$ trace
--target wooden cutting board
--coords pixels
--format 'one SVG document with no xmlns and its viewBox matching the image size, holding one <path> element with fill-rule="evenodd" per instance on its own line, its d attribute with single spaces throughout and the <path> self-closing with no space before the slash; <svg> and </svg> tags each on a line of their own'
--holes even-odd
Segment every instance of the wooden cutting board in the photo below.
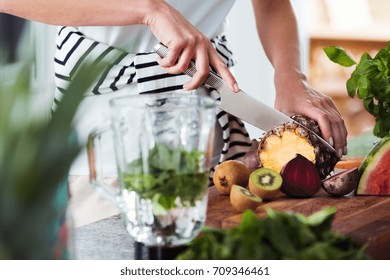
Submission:
<svg viewBox="0 0 390 280">
<path fill-rule="evenodd" d="M 255 210 L 259 217 L 264 217 L 266 214 L 263 208 L 268 207 L 278 211 L 290 211 L 308 215 L 318 211 L 325 207 L 334 206 L 338 209 L 331 229 L 336 232 L 354 237 L 358 241 L 367 245 L 366 252 L 374 259 L 390 259 L 390 196 L 356 196 L 352 195 L 341 197 L 331 197 L 322 191 L 312 198 L 290 198 L 282 194 L 270 202 L 265 202 Z M 209 198 L 206 225 L 226 229 L 236 226 L 240 223 L 242 214 L 233 208 L 230 203 L 228 195 L 224 195 L 217 191 L 214 187 L 209 188 Z"/>
</svg>

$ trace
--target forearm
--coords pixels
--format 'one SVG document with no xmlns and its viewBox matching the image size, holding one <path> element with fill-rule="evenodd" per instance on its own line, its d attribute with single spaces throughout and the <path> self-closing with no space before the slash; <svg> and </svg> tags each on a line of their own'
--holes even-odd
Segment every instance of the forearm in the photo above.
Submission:
<svg viewBox="0 0 390 280">
<path fill-rule="evenodd" d="M 297 23 L 290 1 L 286 0 L 252 0 L 254 9 L 259 36 L 266 53 L 275 70 L 275 87 L 276 93 L 275 108 L 288 115 L 302 114 L 318 122 L 321 130 L 322 137 L 334 146 L 339 157 L 347 153 L 346 144 L 346 140 L 347 132 L 341 116 L 331 99 L 327 96 L 317 91 L 308 84 L 306 77 L 302 72 L 301 67 L 301 61 Z"/>
<path fill-rule="evenodd" d="M 252 0 L 258 33 L 266 54 L 274 68 L 276 73 L 292 74 L 293 73 L 301 75 L 301 61 L 299 45 L 299 40 L 297 24 L 294 12 L 289 0 Z"/>
<path fill-rule="evenodd" d="M 156 10 L 164 8 L 165 2 L 161 0 L 69 0 L 0 0 L 0 13 L 6 13 L 32 20 L 54 25 L 83 26 L 91 26 L 95 25 L 100 26 L 124 25 L 137 24 L 147 24 L 148 16 Z"/>
<path fill-rule="evenodd" d="M 191 80 L 182 86 L 189 91 L 198 88 L 205 80 L 209 73 L 210 64 L 226 82 L 233 91 L 238 91 L 238 86 L 235 79 L 212 45 L 209 39 L 194 26 L 177 10 L 163 0 L 49 0 L 0 0 L 0 13 L 7 13 L 28 19 L 42 22 L 47 24 L 73 26 L 110 26 L 114 25 L 119 26 L 137 24 L 146 24 L 158 41 L 166 45 L 169 50 L 168 55 L 163 59 L 157 61 L 169 74 L 178 74 L 187 69 L 190 62 L 194 61 L 198 71 Z"/>
</svg>

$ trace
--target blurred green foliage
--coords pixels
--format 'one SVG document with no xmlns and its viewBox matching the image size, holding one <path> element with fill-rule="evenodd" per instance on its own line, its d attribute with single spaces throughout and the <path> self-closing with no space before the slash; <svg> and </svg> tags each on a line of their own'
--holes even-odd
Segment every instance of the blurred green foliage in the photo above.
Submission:
<svg viewBox="0 0 390 280">
<path fill-rule="evenodd" d="M 298 213 L 280 212 L 267 208 L 267 216 L 261 219 L 251 210 L 246 210 L 243 214 L 240 225 L 227 230 L 209 227 L 204 228 L 201 235 L 190 243 L 189 247 L 176 258 L 183 260 L 298 260 L 345 260 L 370 259 L 363 250 L 366 248 L 350 237 L 340 235 L 330 230 L 337 208 L 327 207 L 307 217 Z"/>
<path fill-rule="evenodd" d="M 0 259 L 52 259 L 54 247 L 58 241 L 58 230 L 55 226 L 64 214 L 65 208 L 58 205 L 58 196 L 60 191 L 67 201 L 67 193 L 63 191 L 69 167 L 81 149 L 80 143 L 70 140 L 73 130 L 74 118 L 78 105 L 104 66 L 86 62 L 80 69 L 66 90 L 63 97 L 54 113 L 48 119 L 42 111 L 44 106 L 35 102 L 36 93 L 32 92 L 31 73 L 33 66 L 31 59 L 27 58 L 16 72 L 4 71 L 5 65 L 0 72 Z"/>
</svg>

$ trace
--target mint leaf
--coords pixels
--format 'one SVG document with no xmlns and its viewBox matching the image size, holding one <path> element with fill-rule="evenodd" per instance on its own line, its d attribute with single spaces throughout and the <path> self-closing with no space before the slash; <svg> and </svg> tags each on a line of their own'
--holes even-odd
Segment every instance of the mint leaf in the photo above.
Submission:
<svg viewBox="0 0 390 280">
<path fill-rule="evenodd" d="M 159 144 L 154 146 L 154 148 L 150 150 L 148 162 L 151 167 L 161 170 L 170 170 L 174 169 L 177 165 L 177 161 L 175 161 L 175 159 L 174 154 L 166 144 Z"/>
<path fill-rule="evenodd" d="M 356 72 L 357 70 L 360 75 L 371 74 L 369 75 L 373 76 L 379 72 L 378 69 L 378 67 L 374 64 L 374 60 L 373 59 L 368 53 L 364 53 L 361 58 L 359 63 L 356 68 Z"/>
<path fill-rule="evenodd" d="M 374 115 L 377 109 L 377 107 L 374 103 L 374 102 L 373 98 L 368 98 L 363 100 L 363 106 L 370 114 Z"/>
<path fill-rule="evenodd" d="M 308 217 L 295 213 L 279 212 L 268 208 L 264 210 L 269 214 L 264 218 L 260 219 L 251 209 L 243 213 L 241 223 L 236 227 L 226 230 L 207 227 L 203 229 L 201 235 L 190 243 L 188 249 L 178 256 L 178 259 L 189 260 L 205 259 L 212 260 L 236 259 L 241 260 L 249 259 L 251 260 L 268 259 L 272 260 L 289 259 L 303 260 L 308 259 L 344 260 L 351 259 L 368 259 L 363 246 L 350 237 L 345 237 L 335 233 L 331 229 L 331 223 L 336 212 L 336 208 L 325 208 Z"/>
<path fill-rule="evenodd" d="M 329 59 L 334 62 L 343 66 L 348 67 L 357 64 L 346 52 L 343 48 L 336 46 L 332 46 L 330 47 L 325 47 L 324 50 Z"/>
<path fill-rule="evenodd" d="M 360 76 L 356 70 L 355 68 L 355 70 L 352 74 L 350 78 L 347 80 L 346 85 L 348 94 L 350 97 L 354 97 L 355 96 L 358 85 L 358 81 L 360 77 Z"/>
<path fill-rule="evenodd" d="M 204 158 L 204 152 L 196 150 L 189 151 L 179 148 L 171 148 L 167 145 L 163 143 L 158 143 L 149 151 L 146 164 L 147 168 L 145 168 L 143 160 L 139 159 L 127 164 L 125 169 L 121 175 L 126 189 L 137 192 L 140 197 L 144 199 L 151 199 L 153 207 L 153 212 L 161 215 L 170 209 L 174 208 L 176 199 L 179 198 L 182 204 L 188 206 L 194 206 L 196 201 L 202 197 L 207 190 L 208 170 L 203 170 L 201 164 Z"/>
<path fill-rule="evenodd" d="M 170 202 L 165 200 L 164 196 L 160 196 L 162 195 L 158 193 L 154 195 L 152 199 L 152 205 L 153 215 L 157 215 L 155 216 L 162 215 L 166 215 L 167 213 L 167 209 L 171 209 Z"/>
<path fill-rule="evenodd" d="M 371 98 L 373 95 L 371 91 L 371 82 L 368 78 L 367 75 L 362 75 L 364 76 L 361 76 L 358 82 L 358 90 L 357 94 L 360 99 L 364 99 Z"/>
</svg>

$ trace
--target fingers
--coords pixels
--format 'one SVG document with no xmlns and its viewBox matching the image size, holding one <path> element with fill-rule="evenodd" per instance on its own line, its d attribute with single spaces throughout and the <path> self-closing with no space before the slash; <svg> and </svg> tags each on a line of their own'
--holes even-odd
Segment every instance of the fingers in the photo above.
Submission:
<svg viewBox="0 0 390 280">
<path fill-rule="evenodd" d="M 206 47 L 202 46 L 197 46 L 197 49 L 195 51 L 195 46 L 191 46 L 181 47 L 177 46 L 173 48 L 169 48 L 168 52 L 166 57 L 159 60 L 159 64 L 170 74 L 178 74 L 182 73 L 189 68 L 192 59 L 195 63 L 197 71 L 196 72 L 190 81 L 183 85 L 184 89 L 188 90 L 192 90 L 197 88 L 202 85 L 207 78 L 209 74 L 209 62 L 208 55 Z"/>
<path fill-rule="evenodd" d="M 297 76 L 295 72 L 291 72 L 292 75 L 278 75 L 276 81 L 277 97 L 275 101 L 275 107 L 280 110 L 290 115 L 295 114 L 302 114 L 316 121 L 320 127 L 322 138 L 334 147 L 338 157 L 341 157 L 347 153 L 347 130 L 343 119 L 337 108 L 330 97 L 316 90 L 309 85 L 305 78 L 303 80 L 299 74 L 297 79 Z M 295 94 L 291 99 L 291 89 L 294 89 Z"/>
<path fill-rule="evenodd" d="M 317 121 L 321 129 L 321 132 L 324 139 L 335 148 L 337 156 L 341 157 L 347 153 L 347 131 L 343 120 L 338 111 L 331 108 L 323 109 L 325 108 L 312 107 L 312 110 L 307 111 L 307 115 Z"/>
<path fill-rule="evenodd" d="M 195 63 L 197 71 L 190 81 L 183 85 L 184 89 L 188 90 L 192 90 L 197 88 L 203 84 L 207 78 L 210 72 L 210 66 L 212 66 L 226 83 L 233 92 L 238 92 L 239 88 L 236 80 L 226 65 L 215 50 L 210 44 L 208 47 L 200 45 L 196 47 L 191 45 L 184 47 L 177 46 L 170 48 L 166 57 L 158 60 L 158 62 L 169 74 L 178 74 L 183 72 L 189 68 L 191 60 Z"/>
<path fill-rule="evenodd" d="M 339 157 L 341 157 L 346 154 L 347 154 L 348 150 L 347 149 L 347 131 L 345 127 L 344 120 L 340 117 L 330 121 L 331 126 L 334 137 L 335 144 L 334 145 L 336 152 Z"/>
<path fill-rule="evenodd" d="M 210 57 L 210 62 L 211 64 L 217 72 L 226 83 L 233 92 L 238 92 L 239 88 L 236 80 L 232 74 L 229 69 L 216 52 L 214 53 L 216 54 Z"/>
<path fill-rule="evenodd" d="M 338 156 L 341 157 L 347 153 L 347 132 L 345 124 L 343 119 L 341 115 L 338 111 L 332 100 L 328 97 L 324 97 L 324 108 L 326 109 L 326 113 L 323 117 L 329 122 L 334 142 L 334 147 Z"/>
<path fill-rule="evenodd" d="M 163 58 L 162 57 L 159 61 L 160 66 L 167 69 L 168 70 L 169 68 L 174 66 L 177 65 L 179 57 L 183 50 L 181 49 L 183 48 L 177 45 L 173 47 L 169 47 L 168 45 L 168 51 L 167 55 Z"/>
<path fill-rule="evenodd" d="M 194 59 L 197 71 L 196 72 L 190 81 L 183 85 L 184 89 L 188 90 L 192 90 L 197 88 L 203 84 L 203 83 L 207 78 L 210 72 L 209 63 L 209 59 L 207 50 L 201 48 L 197 50 L 196 55 Z"/>
<path fill-rule="evenodd" d="M 193 53 L 189 48 L 182 50 L 181 53 L 177 52 L 171 54 L 171 51 L 168 51 L 168 55 L 164 58 L 163 58 L 158 61 L 159 63 L 168 73 L 173 74 L 178 74 L 183 72 L 189 68 L 189 65 L 191 60 L 193 56 Z"/>
<path fill-rule="evenodd" d="M 310 93 L 311 99 L 311 106 L 308 110 L 311 118 L 317 121 L 320 127 L 323 138 L 331 144 L 335 148 L 337 156 L 341 157 L 347 153 L 347 132 L 345 124 L 343 119 L 341 115 L 330 97 L 323 94 L 315 90 L 310 85 L 306 84 L 306 86 Z"/>
<path fill-rule="evenodd" d="M 184 72 L 190 64 L 191 60 L 196 64 L 197 72 L 191 80 L 184 85 L 185 89 L 191 90 L 197 88 L 205 81 L 209 74 L 210 70 L 210 66 L 212 66 L 233 91 L 238 91 L 237 83 L 227 67 L 223 62 L 207 37 L 205 36 L 186 19 L 181 13 L 164 1 L 158 1 L 158 8 L 147 18 L 146 23 L 158 41 L 168 47 L 168 53 L 166 57 L 157 61 L 169 74 L 178 74 Z"/>
</svg>

